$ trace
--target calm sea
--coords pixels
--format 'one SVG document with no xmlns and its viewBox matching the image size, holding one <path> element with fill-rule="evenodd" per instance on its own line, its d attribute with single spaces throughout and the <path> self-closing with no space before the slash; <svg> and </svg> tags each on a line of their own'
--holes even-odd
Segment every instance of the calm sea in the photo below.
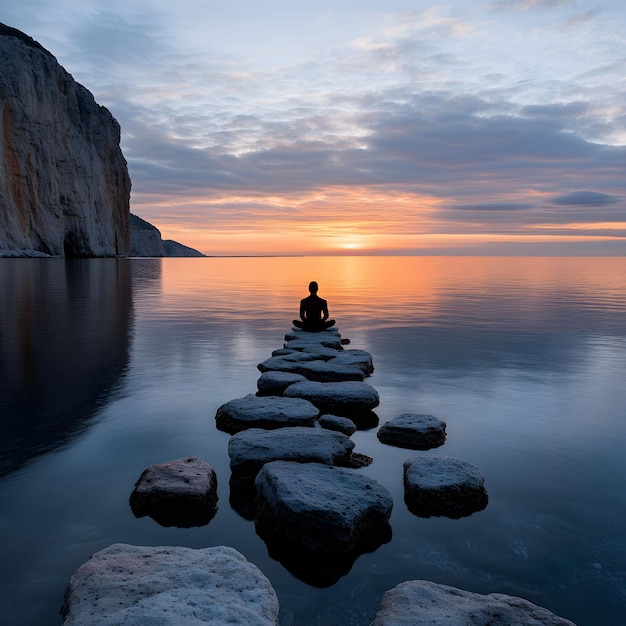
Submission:
<svg viewBox="0 0 626 626">
<path fill-rule="evenodd" d="M 59 610 L 70 575 L 95 552 L 115 542 L 143 545 L 234 546 L 266 574 L 279 595 L 282 625 L 367 625 L 386 590 L 405 580 L 425 579 L 481 593 L 497 592 L 521 596 L 583 626 L 624 626 L 626 615 L 626 261 L 620 258 L 307 257 L 299 258 L 244 258 L 81 260 L 0 259 L 0 622 L 13 625 L 60 625 Z M 379 444 L 375 429 L 355 433 L 356 450 L 374 457 L 374 464 L 360 470 L 384 484 L 394 498 L 391 541 L 357 559 L 350 571 L 329 588 L 309 586 L 270 557 L 254 526 L 229 506 L 228 435 L 215 429 L 214 414 L 222 403 L 256 391 L 257 364 L 281 346 L 310 280 L 316 279 L 343 336 L 373 355 L 376 371 L 368 381 L 380 392 L 380 423 L 404 412 L 430 413 L 447 422 L 448 440 L 437 452 L 467 459 L 483 471 L 490 500 L 486 510 L 462 519 L 419 518 L 409 513 L 403 501 L 402 462 L 418 453 Z M 207 526 L 188 529 L 162 527 L 149 518 L 135 519 L 127 502 L 135 482 L 146 466 L 190 455 L 197 455 L 217 469 L 220 510 Z"/>
</svg>

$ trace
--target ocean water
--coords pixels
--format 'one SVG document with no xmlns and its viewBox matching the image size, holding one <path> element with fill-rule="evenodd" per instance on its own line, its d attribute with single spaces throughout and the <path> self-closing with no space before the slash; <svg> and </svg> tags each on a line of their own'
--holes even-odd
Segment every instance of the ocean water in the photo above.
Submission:
<svg viewBox="0 0 626 626">
<path fill-rule="evenodd" d="M 264 572 L 278 593 L 283 625 L 368 625 L 385 591 L 405 580 L 424 579 L 481 593 L 497 592 L 521 596 L 583 626 L 624 626 L 626 618 L 626 265 L 621 258 L 381 257 L 288 258 L 243 258 L 80 260 L 2 259 L 0 268 L 0 622 L 13 625 L 59 625 L 64 591 L 72 573 L 96 551 L 117 542 L 141 545 L 233 546 Z M 393 496 L 392 540 L 356 560 L 349 571 L 328 587 L 313 586 L 272 558 L 251 523 L 229 505 L 228 435 L 215 429 L 214 413 L 222 403 L 256 391 L 257 365 L 281 345 L 310 280 L 316 280 L 343 337 L 372 354 L 376 370 L 368 382 L 378 390 L 380 423 L 404 412 L 430 413 L 447 422 L 448 440 L 437 452 L 466 459 L 482 469 L 489 498 L 487 509 L 461 519 L 415 517 L 403 503 L 402 463 L 420 453 L 379 444 L 375 428 L 354 434 L 355 450 L 374 457 L 374 464 L 359 470 L 383 484 Z M 216 469 L 219 486 L 218 514 L 207 526 L 187 529 L 161 526 L 149 518 L 135 518 L 127 502 L 135 482 L 146 466 L 190 455 L 200 456 Z"/>
</svg>

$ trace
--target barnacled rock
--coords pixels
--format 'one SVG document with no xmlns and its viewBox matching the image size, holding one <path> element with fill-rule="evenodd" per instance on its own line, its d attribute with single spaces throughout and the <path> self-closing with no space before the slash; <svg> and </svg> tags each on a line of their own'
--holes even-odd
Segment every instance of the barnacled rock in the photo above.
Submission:
<svg viewBox="0 0 626 626">
<path fill-rule="evenodd" d="M 399 447 L 424 450 L 441 446 L 446 440 L 446 423 L 431 415 L 406 413 L 396 417 L 383 424 L 377 434 L 379 440 L 383 443 Z"/>
<path fill-rule="evenodd" d="M 576 626 L 573 622 L 555 615 L 547 610 L 519 597 L 496 593 L 483 595 L 423 580 L 403 582 L 385 593 L 371 626 L 413 626 L 419 624 L 427 624 L 431 626 L 528 626 Z"/>
<path fill-rule="evenodd" d="M 218 408 L 215 416 L 217 428 L 227 433 L 232 434 L 248 428 L 258 428 L 273 429 L 291 426 L 302 426 L 313 427 L 315 418 L 319 416 L 319 412 L 312 403 L 300 398 L 289 398 L 278 396 L 261 397 L 250 394 L 243 397 L 229 401 Z"/>
<path fill-rule="evenodd" d="M 444 516 L 457 519 L 484 509 L 488 503 L 488 495 L 484 485 L 484 477 L 478 468 L 463 459 L 430 453 L 407 460 L 404 464 L 404 480 L 405 502 L 412 513 L 421 517 Z"/>
<path fill-rule="evenodd" d="M 230 624 L 244 626 L 274 626 L 278 624 L 279 603 L 276 594 L 269 581 L 256 566 L 249 562 L 235 549 L 223 546 L 199 549 L 183 547 L 144 547 L 121 544 L 114 544 L 95 554 L 74 573 L 68 586 L 62 611 L 65 626 L 110 626 L 114 624 L 152 625 L 161 624 Z"/>
<path fill-rule="evenodd" d="M 206 462 L 193 456 L 151 466 L 141 474 L 130 497 L 131 509 L 136 517 L 149 516 L 163 526 L 191 527 L 205 525 L 214 517 L 217 509 L 217 479 L 214 469 Z"/>
</svg>

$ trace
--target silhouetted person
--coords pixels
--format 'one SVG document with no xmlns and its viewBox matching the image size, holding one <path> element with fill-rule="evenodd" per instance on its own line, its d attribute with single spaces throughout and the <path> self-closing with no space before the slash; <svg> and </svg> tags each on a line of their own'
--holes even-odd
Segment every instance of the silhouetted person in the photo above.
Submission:
<svg viewBox="0 0 626 626">
<path fill-rule="evenodd" d="M 335 325 L 335 320 L 328 320 L 329 315 L 327 301 L 321 298 L 317 295 L 318 285 L 316 281 L 312 281 L 309 285 L 309 291 L 311 295 L 301 300 L 300 305 L 300 320 L 293 320 L 294 326 L 310 332 L 320 332 Z"/>
</svg>

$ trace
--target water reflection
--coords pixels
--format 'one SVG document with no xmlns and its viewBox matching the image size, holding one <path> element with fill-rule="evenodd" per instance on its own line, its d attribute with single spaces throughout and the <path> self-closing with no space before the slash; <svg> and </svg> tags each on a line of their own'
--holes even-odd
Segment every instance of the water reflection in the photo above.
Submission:
<svg viewBox="0 0 626 626">
<path fill-rule="evenodd" d="M 0 475 L 13 471 L 31 459 L 66 442 L 82 430 L 123 375 L 129 359 L 129 333 L 132 317 L 131 275 L 129 263 L 122 260 L 9 259 L 0 261 L 0 298 L 3 304 L 0 310 L 0 415 Z"/>
</svg>

